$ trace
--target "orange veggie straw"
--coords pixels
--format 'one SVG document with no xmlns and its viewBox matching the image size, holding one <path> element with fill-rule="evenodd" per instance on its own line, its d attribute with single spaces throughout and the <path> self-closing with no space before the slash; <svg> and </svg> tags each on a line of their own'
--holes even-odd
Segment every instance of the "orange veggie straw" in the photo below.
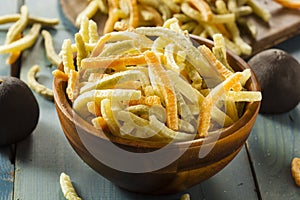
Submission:
<svg viewBox="0 0 300 200">
<path fill-rule="evenodd" d="M 64 81 L 68 81 L 68 74 L 65 74 L 63 71 L 56 69 L 52 72 L 53 76 L 54 76 L 59 79 L 63 80 Z"/>
<path fill-rule="evenodd" d="M 20 57 L 21 53 L 21 51 L 15 51 L 10 53 L 8 58 L 6 59 L 6 63 L 10 65 L 16 62 L 19 57 Z M 19 33 L 13 41 L 15 41 L 21 38 L 22 36 L 21 32 L 20 35 Z"/>
<path fill-rule="evenodd" d="M 173 130 L 178 130 L 179 127 L 177 105 L 176 95 L 171 82 L 165 70 L 162 65 L 161 65 L 159 60 L 155 53 L 151 51 L 146 51 L 145 54 L 145 58 L 148 64 L 148 66 L 153 72 L 153 76 L 160 81 L 162 93 L 166 106 L 166 113 L 167 117 L 166 122 L 168 127 Z"/>
<path fill-rule="evenodd" d="M 148 96 L 146 97 L 142 96 L 141 99 L 137 100 L 130 100 L 129 103 L 130 106 L 135 105 L 139 105 L 141 104 L 150 106 L 157 105 L 161 105 L 161 100 L 158 96 L 154 95 L 152 96 Z"/>
<path fill-rule="evenodd" d="M 95 118 L 92 120 L 93 125 L 97 128 L 99 129 L 103 129 L 101 130 L 106 131 L 108 130 L 108 126 L 106 121 L 105 120 L 102 116 L 100 116 Z"/>
<path fill-rule="evenodd" d="M 87 107 L 89 111 L 90 112 L 96 116 L 97 117 L 102 116 L 100 105 L 93 101 L 94 102 L 89 102 L 87 103 Z"/>
<path fill-rule="evenodd" d="M 276 2 L 280 4 L 285 7 L 290 8 L 300 8 L 300 1 L 298 0 L 273 0 Z"/>
<path fill-rule="evenodd" d="M 198 47 L 199 50 L 202 54 L 207 60 L 212 67 L 213 68 L 215 68 L 219 73 L 222 79 L 224 80 L 226 79 L 234 73 L 232 72 L 221 63 L 215 56 L 207 46 L 203 45 L 202 45 Z M 240 83 L 238 81 L 238 83 L 234 85 L 233 89 L 236 91 L 242 90 L 241 89 L 242 87 Z"/>
<path fill-rule="evenodd" d="M 90 57 L 95 57 L 99 55 L 103 49 L 105 44 L 107 41 L 108 40 L 112 37 L 111 36 L 108 32 L 108 34 L 106 34 L 98 40 L 98 41 L 95 47 L 91 53 Z"/>
<path fill-rule="evenodd" d="M 200 11 L 201 15 L 203 16 L 203 20 L 206 21 L 208 21 L 212 19 L 213 14 L 211 10 L 209 5 L 203 0 L 188 0 L 188 2 L 192 4 L 196 9 Z"/>
<path fill-rule="evenodd" d="M 228 92 L 235 84 L 239 82 L 243 75 L 241 72 L 237 72 L 233 74 L 228 78 L 213 89 L 212 90 L 205 98 L 200 106 L 199 124 L 198 129 L 198 133 L 200 137 L 204 137 L 207 135 L 210 125 L 211 115 L 211 111 L 214 105 L 224 93 Z"/>
<path fill-rule="evenodd" d="M 14 51 L 16 52 L 12 52 L 8 55 L 10 56 L 6 59 L 6 64 L 10 65 L 16 62 L 20 56 L 21 55 L 21 51 Z"/>
<path fill-rule="evenodd" d="M 223 36 L 229 39 L 232 39 L 232 36 L 231 35 L 226 28 L 224 24 L 215 24 L 216 27 L 220 32 Z"/>
</svg>

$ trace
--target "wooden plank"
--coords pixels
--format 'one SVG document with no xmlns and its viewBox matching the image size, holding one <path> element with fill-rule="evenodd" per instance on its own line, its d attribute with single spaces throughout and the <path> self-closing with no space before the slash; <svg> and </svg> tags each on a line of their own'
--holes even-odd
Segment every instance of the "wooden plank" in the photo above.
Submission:
<svg viewBox="0 0 300 200">
<path fill-rule="evenodd" d="M 6 64 L 7 55 L 5 54 L 0 54 L 0 75 L 2 76 L 6 76 L 10 75 L 10 66 Z M 3 44 L 5 39 L 6 33 L 4 32 L 0 32 L 0 43 Z"/>
<path fill-rule="evenodd" d="M 0 147 L 0 200 L 11 200 L 13 196 L 13 190 L 14 172 L 14 166 L 10 161 L 11 151 L 10 147 Z"/>
<path fill-rule="evenodd" d="M 1 1 L 0 12 L 0 16 L 5 15 L 11 14 L 15 14 L 17 11 L 18 1 L 16 0 L 3 0 Z M 10 66 L 6 64 L 7 54 L 0 54 L 0 75 L 6 75 L 6 76 L 10 75 Z M 11 23 L 7 24 L 1 24 L 0 27 L 0 45 L 4 44 L 5 39 L 7 30 L 11 25 Z"/>
<path fill-rule="evenodd" d="M 16 157 L 15 194 L 14 193 L 15 199 L 38 199 L 42 197 L 48 199 L 63 199 L 60 192 L 59 180 L 59 176 L 62 171 L 68 171 L 67 168 L 73 168 L 78 169 L 78 165 L 71 160 L 76 160 L 75 156 L 68 145 L 61 131 L 53 102 L 46 99 L 35 93 L 34 93 L 39 103 L 40 113 L 39 123 L 33 133 L 24 141 L 18 144 Z M 53 78 L 51 72 L 54 69 L 49 67 L 49 62 L 46 57 L 44 49 L 42 37 L 40 37 L 33 48 L 24 52 L 20 78 L 26 82 L 27 71 L 34 65 L 36 64 L 40 65 L 41 70 L 38 74 L 38 81 L 51 88 Z M 62 38 L 71 37 L 65 31 L 61 36 L 60 33 L 53 30 L 52 34 L 56 36 L 56 38 Z"/>
<path fill-rule="evenodd" d="M 26 5 L 28 6 L 29 14 L 32 16 L 36 16 L 48 18 L 58 18 L 58 20 L 61 16 L 61 13 L 59 9 L 59 2 L 57 1 L 42 1 L 28 0 L 24 0 Z M 58 25 L 53 28 L 63 27 L 63 24 L 61 20 L 61 23 Z"/>
<path fill-rule="evenodd" d="M 258 195 L 252 175 L 248 158 L 247 153 L 244 147 L 234 160 L 222 171 L 210 179 L 201 184 L 205 199 L 220 199 L 224 200 L 228 199 L 229 200 L 233 199 L 238 200 L 248 199 L 258 199 Z"/>
<path fill-rule="evenodd" d="M 253 49 L 252 54 L 253 55 L 262 50 L 269 48 L 297 35 L 300 33 L 300 9 L 288 9 L 283 7 L 272 0 L 256 0 L 260 3 L 261 7 L 267 10 L 271 13 L 272 16 L 267 24 L 257 17 L 250 17 L 248 20 L 254 24 L 257 28 L 257 34 L 254 40 L 249 41 Z"/>
<path fill-rule="evenodd" d="M 14 14 L 18 12 L 18 7 L 21 1 L 22 0 L 1 0 L 0 9 L 0 13 L 1 17 L 3 15 Z M 1 24 L 0 27 L 0 31 L 6 32 L 8 28 L 11 24 L 11 23 L 7 24 Z"/>
<path fill-rule="evenodd" d="M 295 184 L 291 175 L 290 166 L 293 157 L 300 157 L 299 144 L 300 146 L 299 130 L 300 126 L 297 123 L 300 119 L 299 113 L 300 107 L 296 107 L 298 108 L 286 114 L 275 116 L 270 116 L 262 115 L 258 116 L 259 123 L 256 123 L 252 134 L 249 140 L 249 149 L 251 153 L 252 160 L 259 186 L 260 194 L 261 192 L 262 199 L 300 199 L 300 193 L 299 189 Z"/>
<path fill-rule="evenodd" d="M 99 184 L 98 188 L 101 188 L 98 194 L 98 199 L 109 199 L 116 200 L 120 199 L 125 200 L 140 200 L 138 199 L 151 200 L 155 199 L 158 200 L 172 200 L 177 199 L 179 200 L 182 194 L 189 193 L 192 199 L 201 199 L 212 200 L 216 199 L 229 200 L 235 199 L 236 200 L 244 199 L 245 195 L 250 200 L 258 199 L 255 190 L 254 184 L 250 170 L 246 153 L 245 149 L 244 147 L 241 151 L 233 161 L 219 173 L 207 180 L 185 191 L 176 194 L 170 195 L 162 195 L 158 196 L 144 195 L 134 193 L 123 190 L 106 181 Z"/>
<path fill-rule="evenodd" d="M 8 200 L 12 199 L 13 190 L 14 170 L 14 165 L 10 162 L 11 150 L 9 146 L 4 146 L 6 147 L 0 147 L 0 200 Z M 0 76 L 9 76 L 10 74 L 10 66 L 5 64 L 6 59 L 5 55 L 0 55 Z M 5 37 L 5 33 L 1 32 L 0 33 L 0 39 L 1 45 L 4 41 Z"/>
<path fill-rule="evenodd" d="M 14 163 L 13 165 L 9 159 L 13 157 L 12 152 L 13 152 L 9 146 L 3 146 L 1 147 L 0 148 L 0 200 L 11 200 L 13 197 L 13 192 L 14 170 Z M 12 13 L 15 13 L 17 8 L 17 0 L 2 0 L 1 2 L 0 11 L 0 15 L 4 15 Z M 7 57 L 7 55 L 0 54 L 0 76 L 9 76 L 10 74 L 10 66 L 5 63 L 5 61 Z M 11 24 L 7 24 L 3 25 L 0 25 L 0 44 L 3 44 L 5 39 L 7 29 L 10 25 Z"/>
<path fill-rule="evenodd" d="M 57 1 L 47 1 L 49 2 L 42 1 L 28 0 L 24 0 L 26 5 L 28 6 L 29 11 L 30 15 L 35 16 L 50 17 L 48 18 L 58 17 L 59 15 L 58 8 L 57 10 L 58 5 L 59 5 Z"/>
<path fill-rule="evenodd" d="M 300 122 L 300 104 L 296 108 L 286 113 L 278 115 L 259 115 L 256 123 L 248 140 L 249 148 L 259 187 L 261 193 L 262 199 L 300 199 L 300 190 L 295 184 L 290 171 L 291 162 L 294 157 L 300 157 L 300 137 L 299 133 L 300 127 L 299 120 Z M 300 61 L 300 50 L 299 46 L 300 42 L 300 36 L 297 36 L 277 46 L 277 47 L 287 51 Z"/>
</svg>

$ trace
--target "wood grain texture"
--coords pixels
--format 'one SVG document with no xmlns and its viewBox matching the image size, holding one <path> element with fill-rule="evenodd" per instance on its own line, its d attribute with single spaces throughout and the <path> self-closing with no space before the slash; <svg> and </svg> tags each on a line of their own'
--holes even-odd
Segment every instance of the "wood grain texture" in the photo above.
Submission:
<svg viewBox="0 0 300 200">
<path fill-rule="evenodd" d="M 21 2 L 21 0 L 1 0 L 0 7 L 0 15 L 3 15 L 14 14 L 18 12 L 18 7 Z M 10 22 L 9 24 L 1 24 L 0 27 L 0 31 L 6 33 L 7 29 L 11 26 Z M 3 44 L 2 41 L 1 44 Z"/>
<path fill-rule="evenodd" d="M 17 13 L 18 0 L 2 0 L 0 4 L 0 15 L 4 15 L 13 14 Z M 8 54 L 0 54 L 0 75 L 6 75 L 6 76 L 10 75 L 10 70 L 11 72 L 10 66 L 6 64 L 6 60 L 8 56 Z M 4 42 L 6 37 L 6 33 L 8 29 L 11 25 L 11 23 L 7 23 L 9 24 L 0 24 L 0 45 L 4 44 Z"/>
<path fill-rule="evenodd" d="M 299 113 L 300 109 L 298 108 L 286 114 L 275 116 L 265 116 L 261 115 L 258 119 L 261 123 L 257 123 L 249 140 L 249 147 L 257 179 L 258 179 L 259 187 L 263 199 L 299 199 L 300 195 L 299 189 L 295 184 L 291 175 L 290 165 L 294 156 L 300 157 L 299 146 L 299 123 L 300 117 Z"/>
<path fill-rule="evenodd" d="M 11 151 L 10 147 L 0 147 L 0 200 L 11 200 L 13 196 L 13 190 L 14 172 L 14 166 L 10 161 Z"/>
<path fill-rule="evenodd" d="M 47 100 L 38 94 L 34 93 L 38 101 L 40 109 L 40 116 L 38 124 L 32 135 L 18 145 L 17 150 L 15 166 L 16 167 L 15 176 L 15 184 L 14 195 L 15 199 L 63 199 L 63 196 L 60 190 L 59 179 L 60 172 L 71 172 L 67 169 L 72 168 L 80 167 L 71 161 L 77 158 L 66 152 L 70 151 L 69 147 L 61 133 L 53 103 L 52 101 Z M 40 65 L 41 70 L 37 75 L 39 82 L 52 89 L 52 80 L 53 78 L 51 73 L 54 68 L 50 66 L 45 53 L 42 36 L 41 38 L 40 36 L 35 45 L 30 50 L 23 53 L 23 59 L 20 78 L 26 82 L 27 71 L 34 65 L 36 64 Z M 51 34 L 58 39 L 54 41 L 55 48 L 61 46 L 61 42 L 59 39 L 70 37 L 72 36 L 65 31 L 50 30 Z"/>
<path fill-rule="evenodd" d="M 6 54 L 0 54 L 0 76 L 6 76 L 10 75 L 10 66 L 6 64 L 6 60 L 7 56 Z M 3 44 L 5 39 L 6 33 L 1 31 L 0 34 L 0 44 Z"/>
<path fill-rule="evenodd" d="M 300 122 L 300 104 L 296 108 L 286 113 L 278 115 L 259 115 L 256 123 L 248 140 L 249 148 L 254 168 L 259 185 L 259 189 L 261 193 L 262 199 L 300 199 L 300 192 L 299 187 L 296 186 L 292 177 L 290 168 L 292 159 L 295 157 L 300 157 Z M 285 50 L 296 58 L 300 63 L 300 53 L 299 49 L 300 43 L 300 36 L 297 36 L 275 47 Z"/>
<path fill-rule="evenodd" d="M 0 200 L 12 200 L 13 198 L 14 172 L 14 166 L 11 162 L 10 159 L 12 156 L 12 152 L 10 147 L 8 146 L 0 147 Z M 15 0 L 2 0 L 0 4 L 0 15 L 8 14 L 17 12 L 16 11 L 17 5 L 17 1 Z M 10 66 L 5 63 L 5 61 L 7 57 L 7 55 L 0 54 L 0 76 L 9 76 L 10 74 Z M 3 44 L 5 40 L 6 34 L 6 32 L 9 26 L 8 24 L 3 24 L 5 25 L 0 25 L 0 44 Z"/>
<path fill-rule="evenodd" d="M 254 39 L 244 34 L 241 36 L 253 47 L 252 55 L 260 51 L 278 44 L 300 33 L 300 9 L 287 9 L 276 3 L 272 0 L 256 0 L 262 7 L 266 9 L 270 12 L 272 16 L 268 24 L 256 16 L 251 16 L 247 19 L 252 22 L 257 28 L 257 35 Z M 89 1 L 83 0 L 59 0 L 62 8 L 62 10 L 68 20 L 75 26 L 75 20 L 78 14 L 85 8 Z M 99 27 L 99 31 L 101 34 L 107 17 L 107 16 L 102 14 L 101 15 L 99 11 L 93 19 L 98 23 Z"/>
<path fill-rule="evenodd" d="M 263 8 L 268 9 L 272 16 L 267 24 L 256 17 L 250 17 L 249 19 L 252 23 L 256 25 L 257 29 L 257 35 L 255 39 L 248 40 L 253 48 L 252 54 L 255 54 L 260 51 L 274 46 L 282 42 L 299 34 L 300 32 L 300 9 L 290 9 L 284 8 L 280 5 L 276 3 L 272 0 L 257 0 Z M 246 39 L 246 36 L 243 37 Z"/>
</svg>

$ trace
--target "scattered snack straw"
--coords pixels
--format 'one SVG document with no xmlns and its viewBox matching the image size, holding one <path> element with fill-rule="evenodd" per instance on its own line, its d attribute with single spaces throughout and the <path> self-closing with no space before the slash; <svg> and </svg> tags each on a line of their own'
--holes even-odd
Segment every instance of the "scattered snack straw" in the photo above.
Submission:
<svg viewBox="0 0 300 200">
<path fill-rule="evenodd" d="M 81 200 L 81 199 L 77 194 L 73 186 L 70 178 L 67 174 L 63 173 L 61 173 L 60 178 L 60 184 L 64 197 L 68 200 Z"/>
</svg>

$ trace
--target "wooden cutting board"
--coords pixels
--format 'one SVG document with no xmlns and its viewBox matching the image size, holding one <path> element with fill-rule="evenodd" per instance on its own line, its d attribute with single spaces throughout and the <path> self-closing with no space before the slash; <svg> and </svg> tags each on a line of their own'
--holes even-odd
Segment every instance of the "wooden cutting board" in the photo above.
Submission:
<svg viewBox="0 0 300 200">
<path fill-rule="evenodd" d="M 264 22 L 256 16 L 251 16 L 247 18 L 254 23 L 257 28 L 257 33 L 256 38 L 250 38 L 246 35 L 241 35 L 253 48 L 252 56 L 258 52 L 278 44 L 300 33 L 300 9 L 290 9 L 284 8 L 280 5 L 271 0 L 257 0 L 261 5 L 265 9 L 269 10 L 272 16 L 269 23 Z M 87 6 L 88 2 L 87 0 L 60 0 L 61 7 L 63 12 L 68 20 L 74 25 L 77 15 Z M 93 18 L 98 24 L 100 34 L 101 34 L 107 17 L 106 15 L 101 14 L 98 12 L 96 16 Z"/>
</svg>

